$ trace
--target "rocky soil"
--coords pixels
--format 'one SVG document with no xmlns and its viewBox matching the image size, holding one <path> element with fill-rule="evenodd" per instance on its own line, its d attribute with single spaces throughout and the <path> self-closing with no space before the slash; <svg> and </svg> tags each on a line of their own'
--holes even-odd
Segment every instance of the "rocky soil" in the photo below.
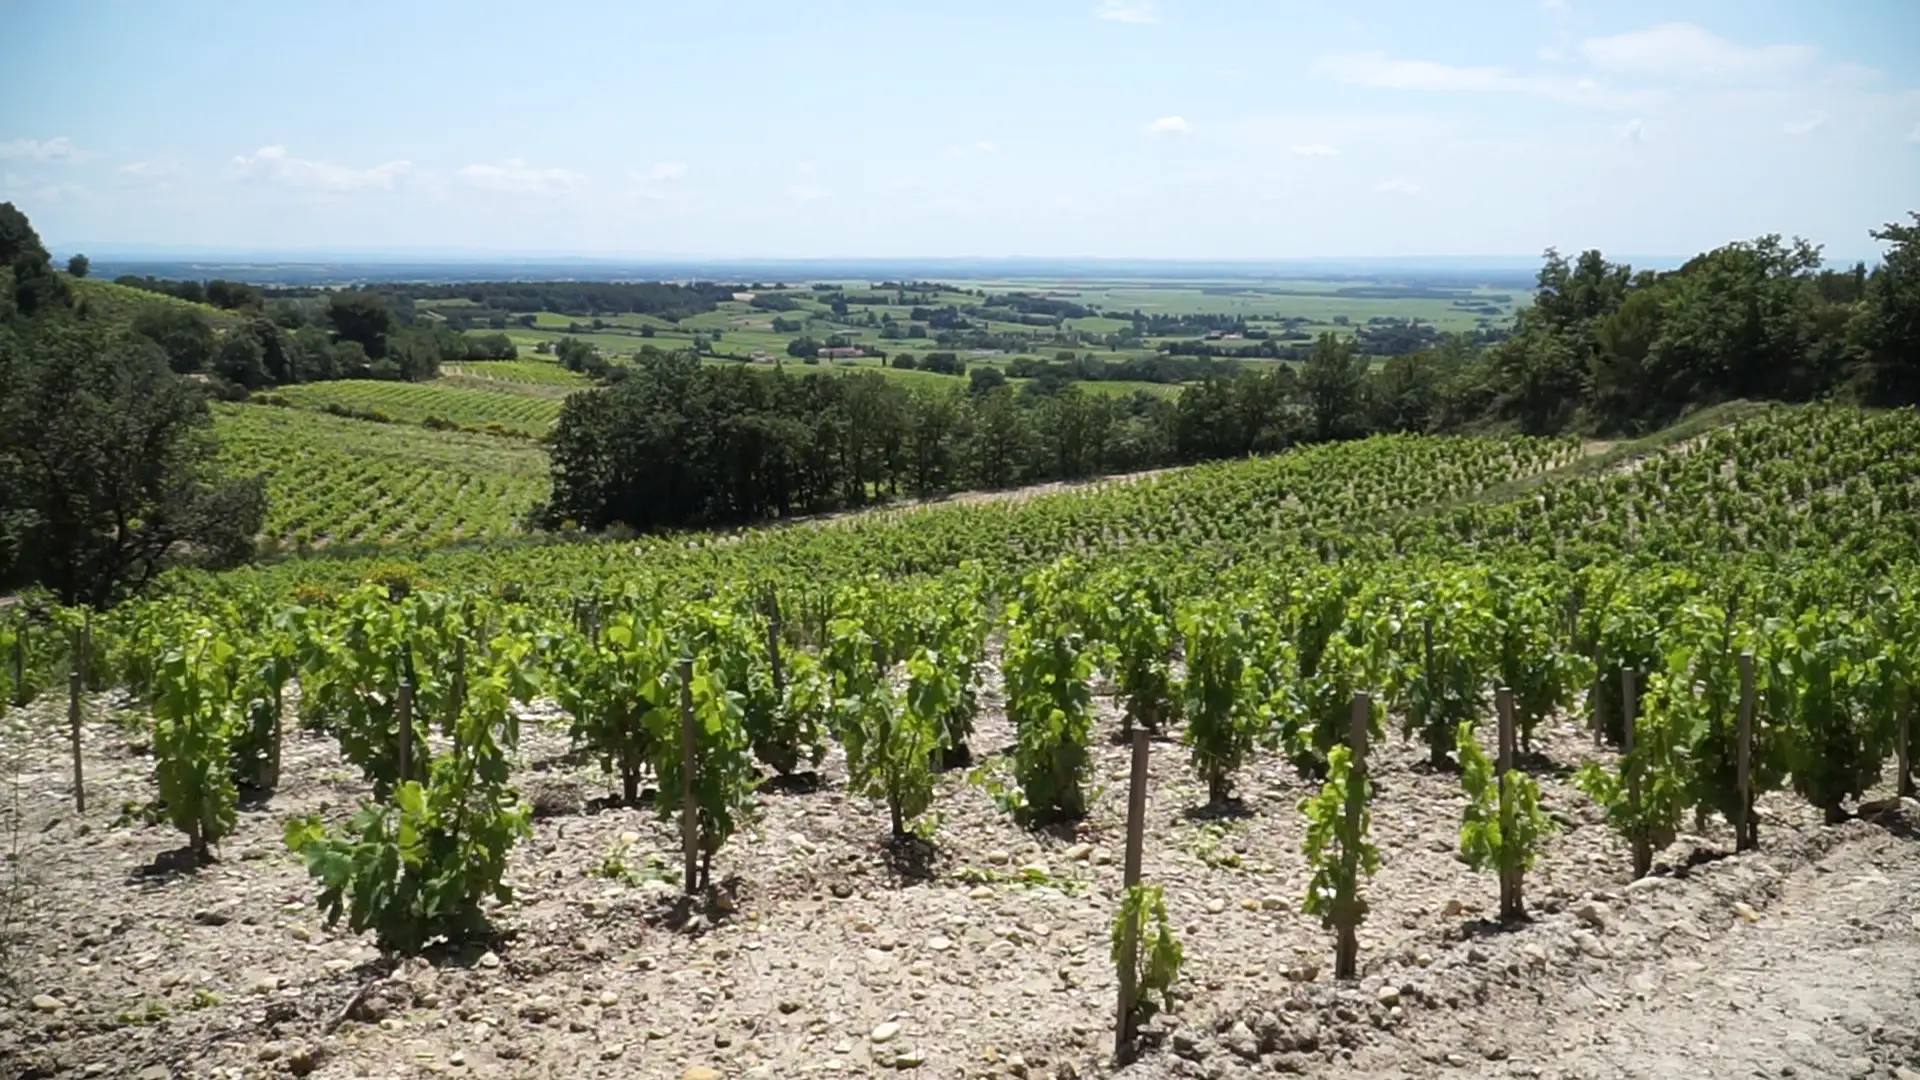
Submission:
<svg viewBox="0 0 1920 1080">
<path fill-rule="evenodd" d="M 16 853 L 5 869 L 25 896 L 0 1007 L 0 1077 L 666 1077 L 1108 1077 L 1114 980 L 1107 939 L 1120 881 L 1127 750 L 1102 742 L 1099 798 L 1075 830 L 1023 831 L 962 773 L 942 777 L 936 850 L 928 866 L 902 865 L 885 849 L 885 808 L 844 792 L 844 763 L 830 756 L 817 789 L 766 793 L 759 823 L 716 858 L 717 897 L 692 914 L 675 907 L 676 830 L 646 807 L 619 806 L 602 777 L 568 760 L 560 717 L 530 716 L 520 783 L 541 814 L 510 866 L 516 900 L 493 911 L 492 940 L 391 966 L 364 939 L 324 925 L 303 867 L 280 843 L 286 817 L 347 814 L 366 789 L 326 739 L 291 738 L 282 791 L 246 808 L 214 865 L 189 867 L 176 832 L 120 813 L 154 795 L 141 717 L 98 698 L 86 730 L 87 814 L 74 813 L 61 702 L 7 718 L 0 803 Z M 1144 873 L 1163 886 L 1187 956 L 1181 1008 L 1150 1027 L 1150 1047 L 1121 1076 L 1875 1077 L 1920 1080 L 1920 808 L 1908 803 L 1831 828 L 1789 793 L 1763 799 L 1762 851 L 1731 857 L 1731 831 L 1714 821 L 1664 852 L 1651 879 L 1629 882 L 1629 853 L 1566 780 L 1567 767 L 1596 752 L 1574 724 L 1544 731 L 1537 766 L 1547 807 L 1562 826 L 1526 883 L 1534 921 L 1511 928 L 1490 922 L 1496 883 L 1453 857 L 1462 802 L 1456 777 L 1426 769 L 1421 748 L 1391 739 L 1375 753 L 1374 836 L 1384 855 L 1361 936 L 1361 980 L 1333 983 L 1330 934 L 1296 910 L 1307 879 L 1297 802 L 1309 789 L 1278 759 L 1264 759 L 1240 776 L 1241 813 L 1209 817 L 1178 743 L 1155 744 Z M 991 681 L 976 746 L 989 755 L 1012 740 Z M 1103 727 L 1120 726 L 1103 697 Z"/>
</svg>

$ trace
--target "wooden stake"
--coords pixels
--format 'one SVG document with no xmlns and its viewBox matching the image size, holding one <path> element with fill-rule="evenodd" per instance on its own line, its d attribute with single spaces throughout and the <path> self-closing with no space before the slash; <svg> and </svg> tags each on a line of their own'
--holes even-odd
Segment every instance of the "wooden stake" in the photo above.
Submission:
<svg viewBox="0 0 1920 1080">
<path fill-rule="evenodd" d="M 18 624 L 12 651 L 13 681 L 13 707 L 23 708 L 27 705 L 24 672 L 24 644 L 27 631 L 26 625 L 24 621 Z"/>
<path fill-rule="evenodd" d="M 1498 740 L 1496 776 L 1502 837 L 1510 842 L 1514 829 L 1514 816 L 1516 812 L 1507 778 L 1514 766 L 1515 740 L 1514 698 L 1511 688 L 1502 686 L 1496 689 Z M 1501 866 L 1499 877 L 1501 918 L 1518 919 L 1524 915 L 1520 866 Z"/>
<path fill-rule="evenodd" d="M 697 763 L 697 749 L 693 695 L 693 660 L 684 657 L 679 664 L 681 691 L 682 792 L 681 833 L 684 861 L 684 893 L 690 897 L 698 894 L 698 807 L 695 784 L 695 771 Z"/>
<path fill-rule="evenodd" d="M 1128 893 L 1140 882 L 1143 851 L 1144 821 L 1147 788 L 1150 736 L 1146 729 L 1136 729 L 1132 734 L 1132 755 L 1128 802 L 1128 813 L 1123 865 L 1124 892 Z M 1137 990 L 1135 983 L 1138 941 L 1130 924 L 1122 940 L 1114 1059 L 1123 1063 L 1129 1056 L 1135 1034 L 1133 1027 Z"/>
<path fill-rule="evenodd" d="M 1640 767 L 1635 757 L 1637 717 L 1637 703 L 1636 672 L 1630 668 L 1623 668 L 1622 675 L 1623 766 L 1627 781 L 1629 804 L 1637 815 L 1641 796 Z M 1634 875 L 1636 879 L 1646 876 L 1651 870 L 1651 848 L 1649 838 L 1640 830 L 1632 839 Z"/>
<path fill-rule="evenodd" d="M 75 809 L 77 813 L 85 813 L 85 802 L 82 751 L 82 708 L 81 704 L 82 676 L 77 668 L 69 673 L 69 713 Z"/>
<path fill-rule="evenodd" d="M 784 697 L 784 673 L 780 648 L 781 636 L 781 617 L 777 592 L 770 586 L 767 592 L 768 614 L 768 644 L 772 677 L 776 700 Z"/>
<path fill-rule="evenodd" d="M 1757 824 L 1753 811 L 1754 800 L 1751 776 L 1751 760 L 1753 743 L 1754 681 L 1754 654 L 1744 652 L 1738 658 L 1740 689 L 1736 736 L 1737 746 L 1736 775 L 1736 851 L 1747 851 L 1757 846 Z"/>
<path fill-rule="evenodd" d="M 413 734 L 412 719 L 414 688 L 412 682 L 403 680 L 399 687 L 397 709 L 398 737 L 398 783 L 403 784 L 411 778 L 411 762 L 413 747 Z"/>
<path fill-rule="evenodd" d="M 1914 704 L 1912 687 L 1905 687 L 1902 692 L 1901 706 L 1896 722 L 1896 760 L 1897 764 L 1896 791 L 1900 797 L 1912 797 L 1915 793 L 1915 784 L 1912 769 L 1910 742 Z"/>
<path fill-rule="evenodd" d="M 284 731 L 283 685 L 276 685 L 273 698 L 273 729 L 271 735 L 267 773 L 263 787 L 267 789 L 276 789 L 280 777 Z"/>
<path fill-rule="evenodd" d="M 1352 754 L 1351 774 L 1364 784 L 1366 776 L 1366 758 L 1368 747 L 1371 712 L 1370 695 L 1361 690 L 1355 694 L 1352 704 L 1349 739 Z M 1357 972 L 1357 925 L 1344 923 L 1337 927 L 1336 978 L 1353 979 Z M 1351 802 L 1347 808 L 1347 823 L 1349 835 L 1358 833 L 1363 806 Z M 1349 864 L 1343 871 L 1355 875 L 1357 890 L 1358 851 L 1348 850 L 1342 853 L 1343 861 Z"/>
<path fill-rule="evenodd" d="M 1601 747 L 1604 742 L 1604 722 L 1601 709 L 1602 691 L 1604 683 L 1603 665 L 1604 659 L 1604 650 L 1596 645 L 1593 656 L 1595 672 L 1593 684 L 1590 693 L 1590 706 L 1592 734 L 1595 747 Z"/>
</svg>

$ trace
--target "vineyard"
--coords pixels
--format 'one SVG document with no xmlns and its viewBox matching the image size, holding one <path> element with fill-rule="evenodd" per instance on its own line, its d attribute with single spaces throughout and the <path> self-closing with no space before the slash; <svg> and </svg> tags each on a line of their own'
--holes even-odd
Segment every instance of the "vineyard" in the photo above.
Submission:
<svg viewBox="0 0 1920 1080">
<path fill-rule="evenodd" d="M 266 475 L 270 509 L 263 536 L 270 547 L 297 550 L 345 544 L 413 544 L 431 546 L 462 540 L 499 538 L 519 532 L 524 515 L 546 492 L 547 456 L 531 441 L 455 432 L 437 432 L 400 424 L 376 424 L 303 410 L 247 405 L 216 405 L 215 424 L 226 463 L 238 473 Z"/>
<path fill-rule="evenodd" d="M 503 384 L 516 389 L 529 387 L 565 391 L 587 387 L 592 383 L 586 376 L 569 370 L 552 361 L 536 360 L 515 360 L 452 364 L 442 365 L 443 380 L 499 385 Z"/>
<path fill-rule="evenodd" d="M 1920 1054 L 1912 990 L 1915 870 L 1909 748 L 1920 651 L 1920 415 L 1813 408 L 1768 410 L 1653 452 L 1600 463 L 1577 440 L 1383 437 L 1019 501 L 907 509 L 765 530 L 316 561 L 176 579 L 157 597 L 110 613 L 16 610 L 0 616 L 0 684 L 34 793 L 20 862 L 45 882 L 26 930 L 33 999 L 0 1047 L 21 1075 L 86 1075 L 91 1062 L 158 1078 L 184 1057 L 197 1075 L 720 1076 L 1090 1076 L 1137 1057 L 1131 1075 L 1655 1075 L 1726 1067 L 1731 1075 L 1888 1075 Z M 395 538 L 370 493 L 399 488 L 373 451 L 335 491 L 301 490 L 275 535 Z M 219 414 L 256 460 L 348 452 L 310 412 L 248 406 Z M 427 534 L 466 531 L 482 472 L 457 448 L 431 477 L 455 485 Z M 1772 976 L 1742 962 L 1764 929 L 1777 933 Z M 1688 1029 L 1656 992 L 1720 1010 Z M 495 488 L 493 506 L 539 493 L 537 471 Z M 1859 1032 L 1824 1035 L 1830 1001 Z"/>
<path fill-rule="evenodd" d="M 559 416 L 560 400 L 549 398 L 437 384 L 384 381 L 341 380 L 284 387 L 271 395 L 303 409 L 340 411 L 399 423 L 494 434 L 543 435 Z"/>
</svg>

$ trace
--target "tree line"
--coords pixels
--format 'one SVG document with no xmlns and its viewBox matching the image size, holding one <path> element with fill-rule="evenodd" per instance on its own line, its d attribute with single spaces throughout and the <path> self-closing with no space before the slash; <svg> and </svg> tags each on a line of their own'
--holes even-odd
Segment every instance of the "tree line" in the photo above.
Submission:
<svg viewBox="0 0 1920 1080">
<path fill-rule="evenodd" d="M 503 334 L 465 335 L 446 326 L 428 322 L 407 323 L 375 295 L 362 291 L 335 292 L 310 302 L 267 301 L 268 307 L 247 312 L 239 323 L 220 333 L 203 313 L 180 305 L 151 304 L 136 312 L 130 330 L 161 348 L 176 374 L 213 374 L 226 387 L 241 392 L 272 386 L 343 379 L 424 380 L 436 377 L 443 361 L 515 359 L 518 348 Z"/>
</svg>

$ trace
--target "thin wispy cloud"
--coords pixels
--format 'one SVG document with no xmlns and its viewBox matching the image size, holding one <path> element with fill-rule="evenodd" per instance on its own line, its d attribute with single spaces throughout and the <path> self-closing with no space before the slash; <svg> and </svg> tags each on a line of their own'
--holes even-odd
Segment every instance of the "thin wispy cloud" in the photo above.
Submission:
<svg viewBox="0 0 1920 1080">
<path fill-rule="evenodd" d="M 1795 43 L 1745 47 L 1693 24 L 1675 22 L 1615 35 L 1588 39 L 1581 46 L 1581 53 L 1594 67 L 1606 72 L 1710 80 L 1735 80 L 1770 76 L 1805 65 L 1817 55 L 1817 47 Z"/>
<path fill-rule="evenodd" d="M 945 156 L 952 159 L 961 159 L 977 154 L 990 154 L 997 151 L 997 145 L 989 140 L 980 140 L 968 145 L 953 144 L 945 148 Z"/>
<path fill-rule="evenodd" d="M 1153 24 L 1159 22 L 1159 6 L 1156 0 L 1103 0 L 1095 12 L 1098 19 L 1133 24 Z"/>
<path fill-rule="evenodd" d="M 459 170 L 457 175 L 468 184 L 480 190 L 499 193 L 548 194 L 572 188 L 585 179 L 580 174 L 558 167 L 539 168 L 530 166 L 522 159 L 510 158 L 498 164 L 479 163 L 466 166 Z"/>
<path fill-rule="evenodd" d="M 1289 152 L 1297 156 L 1310 157 L 1327 157 L 1338 156 L 1340 152 L 1336 147 L 1322 143 L 1310 143 L 1308 144 L 1295 144 L 1289 147 Z"/>
<path fill-rule="evenodd" d="M 678 179 L 687 173 L 687 165 L 683 162 L 674 161 L 656 164 L 649 172 L 649 178 L 656 182 L 664 182 Z"/>
<path fill-rule="evenodd" d="M 397 160 L 362 169 L 294 156 L 282 144 L 260 148 L 252 154 L 237 155 L 232 159 L 238 175 L 297 188 L 333 192 L 347 192 L 371 190 L 393 190 L 398 179 L 411 171 L 411 163 L 405 160 Z"/>
<path fill-rule="evenodd" d="M 1621 142 L 1631 144 L 1645 143 L 1645 130 L 1644 123 L 1639 117 L 1629 121 L 1618 130 L 1618 138 Z"/>
<path fill-rule="evenodd" d="M 1906 141 L 1916 143 L 1920 143 L 1920 123 L 1916 123 L 1915 127 L 1911 130 L 1907 136 Z"/>
<path fill-rule="evenodd" d="M 805 185 L 790 187 L 789 192 L 795 200 L 805 202 L 824 200 L 831 196 L 831 192 L 823 187 Z"/>
<path fill-rule="evenodd" d="M 1319 72 L 1345 84 L 1374 88 L 1436 93 L 1515 94 L 1543 98 L 1565 104 L 1604 108 L 1620 107 L 1644 101 L 1648 95 L 1610 91 L 1590 79 L 1516 73 L 1492 66 L 1458 66 L 1435 61 L 1396 59 L 1376 50 L 1324 56 L 1317 66 Z"/>
<path fill-rule="evenodd" d="M 62 136 L 44 141 L 24 138 L 0 142 L 0 160 L 25 161 L 43 163 L 53 162 L 68 163 L 79 163 L 96 156 L 79 148 L 68 137 Z"/>
<path fill-rule="evenodd" d="M 1191 135 L 1191 126 L 1183 117 L 1176 115 L 1157 118 L 1145 125 L 1143 129 L 1146 134 L 1158 137 Z"/>
<path fill-rule="evenodd" d="M 1828 116 L 1824 111 L 1815 111 L 1802 118 L 1785 123 L 1782 127 L 1782 132 L 1790 136 L 1802 136 L 1810 134 L 1820 129 L 1827 122 Z"/>
<path fill-rule="evenodd" d="M 1382 193 L 1401 196 L 1414 196 L 1420 193 L 1420 187 L 1415 183 L 1401 179 L 1390 179 L 1376 185 L 1375 190 Z"/>
</svg>

